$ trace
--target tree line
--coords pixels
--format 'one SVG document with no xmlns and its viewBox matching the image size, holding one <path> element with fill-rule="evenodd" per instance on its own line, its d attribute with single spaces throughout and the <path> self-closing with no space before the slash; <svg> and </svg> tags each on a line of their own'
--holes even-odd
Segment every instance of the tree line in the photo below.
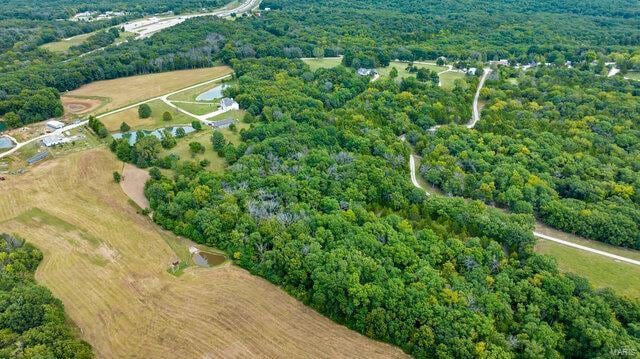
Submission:
<svg viewBox="0 0 640 359">
<path fill-rule="evenodd" d="M 42 253 L 37 249 L 20 238 L 7 234 L 0 234 L 0 356 L 6 358 L 71 358 L 82 359 L 94 357 L 89 345 L 76 337 L 65 315 L 63 304 L 51 294 L 47 288 L 36 283 L 34 273 L 42 258 Z"/>
<path fill-rule="evenodd" d="M 615 245 L 640 249 L 640 128 L 637 120 L 640 116 L 640 84 L 595 75 L 587 71 L 551 67 L 523 72 L 504 68 L 488 79 L 483 94 L 488 100 L 476 129 L 456 128 L 441 128 L 434 135 L 421 137 L 418 147 L 424 159 L 420 171 L 423 177 L 449 194 L 473 198 L 508 208 L 515 212 L 535 214 L 546 223 L 561 230 Z"/>
<path fill-rule="evenodd" d="M 241 131 L 242 143 L 224 173 L 211 173 L 184 160 L 173 167 L 175 175 L 167 178 L 157 169 L 145 189 L 157 223 L 179 235 L 225 250 L 238 264 L 276 284 L 330 318 L 372 338 L 395 344 L 416 357 L 607 357 L 616 348 L 640 349 L 640 340 L 636 328 L 640 314 L 640 303 L 619 297 L 608 290 L 595 290 L 585 279 L 560 273 L 552 259 L 533 253 L 532 218 L 529 214 L 507 215 L 478 201 L 468 202 L 460 198 L 428 197 L 410 184 L 407 163 L 410 150 L 397 136 L 418 137 L 421 131 L 411 120 L 412 115 L 426 116 L 441 92 L 444 96 L 458 90 L 464 98 L 474 91 L 460 84 L 453 92 L 413 80 L 386 80 L 362 86 L 358 76 L 343 68 L 311 70 L 300 62 L 274 58 L 234 62 L 240 84 L 232 90 L 237 98 L 252 98 L 251 129 Z M 442 103 L 445 114 L 458 111 L 453 103 Z M 331 102 L 334 95 L 348 93 L 341 102 Z M 387 103 L 392 110 L 375 115 Z M 411 103 L 426 102 L 416 110 Z"/>
</svg>

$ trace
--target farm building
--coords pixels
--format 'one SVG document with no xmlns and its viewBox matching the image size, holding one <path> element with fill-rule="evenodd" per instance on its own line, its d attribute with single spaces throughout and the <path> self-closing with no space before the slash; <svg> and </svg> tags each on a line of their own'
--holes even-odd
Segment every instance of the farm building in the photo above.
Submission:
<svg viewBox="0 0 640 359">
<path fill-rule="evenodd" d="M 31 165 L 32 165 L 42 160 L 48 156 L 48 152 L 39 152 L 39 153 L 28 159 L 27 160 L 28 164 Z"/>
<path fill-rule="evenodd" d="M 223 120 L 217 121 L 213 121 L 209 123 L 208 123 L 211 127 L 216 128 L 227 128 L 232 124 L 236 122 L 232 119 L 225 119 Z"/>
<path fill-rule="evenodd" d="M 234 99 L 230 98 L 223 98 L 220 102 L 220 108 L 223 110 L 237 110 L 239 109 L 239 105 Z"/>
<path fill-rule="evenodd" d="M 60 135 L 49 135 L 51 136 L 44 137 L 42 140 L 43 145 L 47 147 L 51 147 L 60 144 L 66 143 L 67 141 L 65 137 Z"/>
<path fill-rule="evenodd" d="M 65 125 L 65 124 L 59 121 L 55 120 L 51 120 L 46 122 L 47 127 L 52 130 L 56 130 L 64 127 Z"/>
</svg>

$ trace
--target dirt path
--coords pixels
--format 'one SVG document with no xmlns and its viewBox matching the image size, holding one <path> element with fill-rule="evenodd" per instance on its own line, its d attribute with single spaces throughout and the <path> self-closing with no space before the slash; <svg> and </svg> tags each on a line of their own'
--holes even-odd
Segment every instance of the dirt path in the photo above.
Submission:
<svg viewBox="0 0 640 359">
<path fill-rule="evenodd" d="M 142 104 L 151 102 L 157 100 L 162 100 L 169 104 L 171 103 L 165 99 L 176 94 L 193 89 L 206 84 L 212 83 L 231 77 L 233 74 L 228 74 L 214 79 L 198 83 L 188 87 L 168 93 L 164 95 L 151 98 L 110 111 L 96 116 L 98 119 L 136 107 Z M 46 137 L 53 135 L 60 135 L 65 132 L 87 124 L 88 120 L 78 122 L 64 127 L 47 134 L 36 137 L 24 142 L 18 143 L 13 148 L 6 152 L 0 153 L 0 158 L 10 155 L 17 151 L 21 148 L 31 143 L 41 140 Z M 219 113 L 202 116 L 197 116 L 184 111 L 187 114 L 202 121 L 206 120 L 207 116 L 213 117 Z M 169 106 L 177 108 L 174 104 Z"/>
<path fill-rule="evenodd" d="M 466 126 L 468 128 L 474 128 L 476 124 L 480 119 L 480 111 L 478 103 L 481 91 L 484 86 L 487 76 L 493 71 L 489 68 L 485 68 L 474 97 L 473 104 L 473 111 L 472 118 Z"/>
<path fill-rule="evenodd" d="M 532 232 L 535 237 L 575 248 L 608 257 L 613 259 L 640 266 L 640 261 L 601 250 L 578 244 L 546 234 L 537 231 Z M 480 119 L 479 99 L 481 91 L 485 83 L 487 77 L 491 72 L 491 68 L 485 68 L 474 97 L 473 106 L 473 116 L 469 123 L 465 127 L 472 129 Z M 410 175 L 412 184 L 417 188 L 424 190 L 427 195 L 432 195 L 418 182 L 416 171 L 416 155 L 412 153 L 409 159 Z M 429 129 L 430 132 L 435 132 L 441 126 L 436 126 Z M 544 224 L 538 223 L 538 228 Z M 405 137 L 400 137 L 403 142 Z"/>
<path fill-rule="evenodd" d="M 149 203 L 144 194 L 144 188 L 146 183 L 150 177 L 149 173 L 145 170 L 128 163 L 125 163 L 122 175 L 122 180 L 120 185 L 125 194 L 141 208 L 144 209 L 149 208 Z"/>
</svg>

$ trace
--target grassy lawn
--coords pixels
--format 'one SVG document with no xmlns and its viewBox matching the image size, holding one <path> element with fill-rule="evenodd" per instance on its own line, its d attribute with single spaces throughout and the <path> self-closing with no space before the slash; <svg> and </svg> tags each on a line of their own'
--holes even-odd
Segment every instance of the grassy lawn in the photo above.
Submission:
<svg viewBox="0 0 640 359">
<path fill-rule="evenodd" d="M 625 77 L 636 81 L 640 81 L 640 72 L 628 72 L 628 73 L 623 76 Z"/>
<path fill-rule="evenodd" d="M 212 128 L 206 127 L 202 131 L 193 133 L 179 140 L 177 146 L 169 150 L 164 150 L 161 156 L 164 156 L 170 154 L 174 154 L 179 156 L 181 160 L 192 160 L 199 162 L 206 159 L 210 161 L 210 163 L 206 168 L 206 169 L 217 172 L 223 171 L 225 167 L 225 163 L 224 158 L 222 158 L 212 149 L 211 136 L 213 132 Z M 205 152 L 201 154 L 192 154 L 189 149 L 189 142 L 198 142 L 205 147 Z"/>
<path fill-rule="evenodd" d="M 601 242 L 587 239 L 568 233 L 563 232 L 552 228 L 542 223 L 538 222 L 537 221 L 535 229 L 538 232 L 580 245 L 589 247 L 636 260 L 640 260 L 640 251 L 606 244 Z"/>
<path fill-rule="evenodd" d="M 398 77 L 401 78 L 411 77 L 415 77 L 415 73 L 411 73 L 406 70 L 408 63 L 396 61 L 392 61 L 388 67 L 379 68 L 377 69 L 378 73 L 382 76 L 388 76 L 392 68 L 395 67 L 398 72 Z M 447 66 L 442 66 L 423 64 L 415 64 L 416 67 L 421 68 L 425 68 L 437 72 L 441 72 L 447 70 Z"/>
<path fill-rule="evenodd" d="M 177 106 L 193 114 L 198 115 L 204 115 L 213 112 L 217 110 L 219 106 L 217 102 L 188 103 L 180 102 L 172 102 Z"/>
<path fill-rule="evenodd" d="M 189 86 L 210 80 L 232 73 L 232 69 L 226 65 L 217 67 L 189 70 L 183 70 L 121 78 L 112 80 L 99 81 L 88 84 L 67 93 L 69 96 L 99 98 L 105 102 L 105 105 L 100 107 L 100 111 L 104 113 L 108 111 L 120 108 L 129 104 L 160 96 Z"/>
<path fill-rule="evenodd" d="M 100 119 L 105 125 L 110 132 L 116 132 L 120 131 L 120 126 L 122 122 L 126 122 L 133 130 L 138 130 L 145 129 L 149 130 L 167 126 L 191 123 L 195 119 L 169 106 L 159 99 L 148 103 L 152 110 L 152 114 L 150 118 L 140 119 L 138 115 L 138 108 L 136 107 L 107 116 Z M 165 110 L 172 114 L 172 121 L 164 121 L 162 117 Z"/>
<path fill-rule="evenodd" d="M 76 46 L 81 44 L 87 40 L 87 39 L 98 31 L 89 33 L 78 35 L 71 38 L 67 40 L 62 40 L 54 42 L 44 44 L 39 47 L 54 52 L 67 52 L 72 46 Z M 114 42 L 114 44 L 122 43 L 129 38 L 133 37 L 136 34 L 129 32 L 121 32 L 119 37 Z"/>
<path fill-rule="evenodd" d="M 228 85 L 232 85 L 236 83 L 235 81 L 223 81 L 202 85 L 186 91 L 180 92 L 167 98 L 171 101 L 192 101 L 190 102 L 196 101 L 197 96 L 205 92 L 218 86 L 223 83 Z M 218 100 L 214 100 L 214 102 L 218 102 Z"/>
<path fill-rule="evenodd" d="M 314 71 L 320 68 L 330 68 L 335 67 L 341 64 L 342 59 L 340 58 L 321 58 L 323 59 L 317 58 L 319 59 L 304 59 L 303 62 L 305 62 L 310 67 L 312 71 Z"/>
<path fill-rule="evenodd" d="M 181 160 L 194 160 L 198 162 L 205 159 L 211 162 L 206 168 L 212 171 L 220 171 L 224 170 L 226 164 L 223 158 L 219 156 L 212 148 L 211 137 L 214 130 L 206 125 L 202 131 L 192 133 L 183 138 L 178 140 L 177 146 L 172 149 L 163 151 L 162 156 L 170 154 L 175 154 L 179 156 Z M 243 111 L 232 111 L 213 119 L 218 120 L 224 118 L 232 118 L 236 119 L 236 132 L 229 129 L 220 129 L 227 140 L 235 145 L 240 144 L 240 130 L 245 129 L 251 126 L 240 121 L 244 113 Z M 192 154 L 189 148 L 190 142 L 198 142 L 205 147 L 205 152 L 201 154 Z"/>
<path fill-rule="evenodd" d="M 456 72 L 446 72 L 439 75 L 440 79 L 442 83 L 442 87 L 446 89 L 450 89 L 454 87 L 455 83 L 455 80 L 459 79 L 463 79 L 466 75 L 464 73 Z"/>
<path fill-rule="evenodd" d="M 87 39 L 95 33 L 91 33 L 83 34 L 75 36 L 67 40 L 62 40 L 54 42 L 44 44 L 39 47 L 54 52 L 64 52 L 69 51 L 70 47 L 82 44 Z"/>
<path fill-rule="evenodd" d="M 549 255 L 555 258 L 561 271 L 573 273 L 586 278 L 596 287 L 600 288 L 609 287 L 619 294 L 640 299 L 640 267 L 635 265 L 622 262 L 596 254 L 580 250 L 549 241 L 542 240 L 538 240 L 535 248 L 538 253 Z"/>
</svg>

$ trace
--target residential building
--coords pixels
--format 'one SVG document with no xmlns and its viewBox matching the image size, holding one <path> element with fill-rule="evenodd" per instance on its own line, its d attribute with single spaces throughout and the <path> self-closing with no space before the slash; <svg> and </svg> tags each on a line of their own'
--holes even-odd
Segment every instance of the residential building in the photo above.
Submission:
<svg viewBox="0 0 640 359">
<path fill-rule="evenodd" d="M 239 105 L 234 99 L 230 98 L 223 98 L 220 102 L 220 108 L 223 110 L 237 110 L 239 109 Z"/>
</svg>

